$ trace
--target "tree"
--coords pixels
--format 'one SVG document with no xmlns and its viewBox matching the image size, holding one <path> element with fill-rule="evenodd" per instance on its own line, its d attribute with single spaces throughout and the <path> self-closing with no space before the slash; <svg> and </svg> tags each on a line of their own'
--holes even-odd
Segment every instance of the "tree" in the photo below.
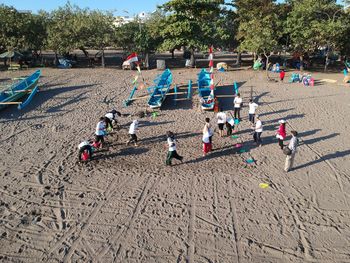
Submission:
<svg viewBox="0 0 350 263">
<path fill-rule="evenodd" d="M 171 50 L 183 45 L 191 50 L 191 65 L 194 66 L 194 53 L 195 49 L 206 50 L 208 46 L 214 44 L 217 30 L 217 25 L 214 21 L 219 17 L 221 9 L 220 5 L 224 4 L 224 0 L 215 0 L 211 1 L 201 0 L 171 0 L 161 7 L 164 11 L 168 13 L 166 20 L 165 26 L 161 33 L 164 39 L 164 41 L 161 46 L 161 50 Z"/>
<path fill-rule="evenodd" d="M 245 11 L 240 17 L 240 22 L 238 30 L 237 38 L 241 41 L 239 46 L 240 50 L 250 51 L 254 53 L 254 54 L 263 53 L 267 59 L 266 64 L 266 72 L 268 72 L 269 57 L 278 49 L 278 42 L 282 35 L 282 25 L 277 12 L 277 7 L 273 0 L 260 0 L 253 3 L 249 1 L 240 1 L 240 11 Z M 250 4 L 249 9 L 247 4 Z"/>
</svg>

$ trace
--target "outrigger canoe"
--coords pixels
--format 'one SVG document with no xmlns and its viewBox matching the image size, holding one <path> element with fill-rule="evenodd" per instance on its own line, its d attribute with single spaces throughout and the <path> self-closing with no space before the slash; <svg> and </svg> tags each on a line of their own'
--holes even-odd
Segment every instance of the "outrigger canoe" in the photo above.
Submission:
<svg viewBox="0 0 350 263">
<path fill-rule="evenodd" d="M 198 93 L 200 100 L 201 104 L 201 108 L 204 110 L 213 110 L 215 105 L 214 96 L 214 90 L 210 90 L 210 81 L 211 83 L 210 73 L 208 72 L 204 69 L 202 69 L 198 75 Z"/>
<path fill-rule="evenodd" d="M 0 91 L 0 110 L 1 110 L 10 105 L 18 105 L 18 109 L 22 109 L 29 104 L 33 97 L 38 92 L 38 88 L 37 84 L 41 74 L 41 70 L 37 70 L 33 74 L 6 88 Z M 27 97 L 25 101 L 18 101 L 25 96 Z"/>
<path fill-rule="evenodd" d="M 154 81 L 156 85 L 157 86 L 151 87 L 153 90 L 148 101 L 148 104 L 150 108 L 159 108 L 163 105 L 162 104 L 166 98 L 168 92 L 169 92 L 172 82 L 172 75 L 171 70 L 167 69 Z"/>
</svg>

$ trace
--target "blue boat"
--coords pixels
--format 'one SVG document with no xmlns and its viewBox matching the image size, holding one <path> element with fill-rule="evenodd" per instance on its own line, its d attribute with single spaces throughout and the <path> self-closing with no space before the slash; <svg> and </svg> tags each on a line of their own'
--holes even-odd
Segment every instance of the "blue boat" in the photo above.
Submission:
<svg viewBox="0 0 350 263">
<path fill-rule="evenodd" d="M 167 94 L 169 91 L 171 87 L 172 81 L 172 74 L 170 70 L 166 69 L 163 73 L 154 80 L 155 86 L 149 87 L 148 90 L 151 95 L 148 101 L 148 104 L 150 108 L 159 108 L 163 105 L 162 104 L 166 98 Z"/>
<path fill-rule="evenodd" d="M 18 105 L 18 109 L 22 109 L 28 105 L 31 101 L 34 96 L 38 91 L 37 85 L 41 74 L 41 70 L 37 70 L 36 72 L 14 84 L 11 85 L 0 91 L 0 110 L 10 105 Z M 18 101 L 25 96 L 27 96 L 26 101 Z"/>
<path fill-rule="evenodd" d="M 200 98 L 201 106 L 202 110 L 213 110 L 215 105 L 215 101 L 214 90 L 210 90 L 210 83 L 211 81 L 210 74 L 212 74 L 204 69 L 202 69 L 198 75 L 198 94 Z"/>
</svg>

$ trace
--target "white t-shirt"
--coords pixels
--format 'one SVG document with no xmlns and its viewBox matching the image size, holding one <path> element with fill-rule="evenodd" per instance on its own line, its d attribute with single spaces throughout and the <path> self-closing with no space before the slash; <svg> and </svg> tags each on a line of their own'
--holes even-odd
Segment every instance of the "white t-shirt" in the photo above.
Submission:
<svg viewBox="0 0 350 263">
<path fill-rule="evenodd" d="M 96 127 L 96 129 L 95 134 L 99 136 L 104 135 L 105 133 L 106 126 L 104 121 L 99 121 Z"/>
<path fill-rule="evenodd" d="M 205 133 L 202 138 L 202 141 L 205 143 L 209 143 L 210 142 L 209 137 L 210 137 L 209 133 Z"/>
<path fill-rule="evenodd" d="M 112 121 L 114 118 L 115 120 L 113 113 L 108 113 L 104 116 L 106 117 Z"/>
<path fill-rule="evenodd" d="M 218 124 L 222 124 L 226 123 L 227 117 L 225 113 L 224 112 L 220 112 L 217 114 Z"/>
<path fill-rule="evenodd" d="M 258 106 L 259 105 L 253 102 L 252 102 L 250 103 L 249 104 L 249 114 L 255 114 L 255 112 Z"/>
<path fill-rule="evenodd" d="M 78 149 L 80 149 L 85 146 L 90 144 L 89 143 L 88 141 L 84 141 L 82 142 L 78 145 Z"/>
<path fill-rule="evenodd" d="M 129 134 L 136 134 L 137 129 L 138 127 L 138 123 L 134 122 L 130 125 L 129 132 Z"/>
<path fill-rule="evenodd" d="M 232 126 L 236 125 L 235 124 L 234 119 L 232 118 L 230 118 L 226 121 Z"/>
<path fill-rule="evenodd" d="M 175 151 L 176 149 L 176 147 L 175 140 L 170 138 L 167 138 L 168 145 L 169 147 L 169 151 Z"/>
<path fill-rule="evenodd" d="M 257 120 L 256 123 L 255 128 L 255 132 L 262 132 L 263 130 L 262 124 L 261 120 Z"/>
<path fill-rule="evenodd" d="M 235 97 L 234 102 L 234 108 L 240 108 L 243 101 L 241 97 Z"/>
</svg>

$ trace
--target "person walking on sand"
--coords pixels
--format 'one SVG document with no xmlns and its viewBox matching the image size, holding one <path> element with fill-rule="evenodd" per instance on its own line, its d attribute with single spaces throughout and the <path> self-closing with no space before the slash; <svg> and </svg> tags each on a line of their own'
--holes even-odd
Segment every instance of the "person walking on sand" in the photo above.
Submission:
<svg viewBox="0 0 350 263">
<path fill-rule="evenodd" d="M 293 165 L 296 152 L 298 143 L 298 137 L 297 139 L 298 133 L 298 132 L 293 130 L 292 132 L 291 130 L 292 137 L 288 146 L 289 152 L 286 157 L 284 170 L 285 172 L 289 172 L 291 169 Z"/>
<path fill-rule="evenodd" d="M 254 133 L 253 138 L 255 142 L 256 143 L 257 143 L 260 148 L 262 145 L 261 135 L 263 131 L 262 121 L 261 121 L 259 116 L 257 114 L 256 116 L 256 121 L 255 126 L 254 130 L 255 129 Z"/>
<path fill-rule="evenodd" d="M 218 114 L 217 112 L 217 119 L 219 131 L 220 137 L 223 137 L 224 135 L 224 125 L 225 125 L 227 121 L 227 117 L 225 113 L 224 111 L 223 113 L 222 107 L 219 112 Z"/>
<path fill-rule="evenodd" d="M 279 128 L 276 133 L 276 138 L 278 139 L 278 143 L 281 149 L 283 150 L 284 145 L 283 143 L 286 137 L 286 121 L 282 119 L 282 120 L 279 121 L 280 126 L 279 127 Z"/>
<path fill-rule="evenodd" d="M 234 116 L 235 120 L 237 117 L 240 121 L 241 120 L 240 116 L 240 112 L 243 101 L 241 97 L 240 98 L 240 93 L 238 93 L 234 100 Z"/>
<path fill-rule="evenodd" d="M 226 122 L 226 124 L 227 136 L 231 136 L 232 134 L 232 132 L 235 127 L 234 119 L 232 118 L 228 118 Z"/>
<path fill-rule="evenodd" d="M 168 150 L 168 152 L 166 160 L 166 165 L 172 165 L 171 162 L 173 158 L 180 160 L 181 162 L 183 161 L 183 157 L 179 155 L 178 154 L 176 150 L 176 141 L 174 133 L 170 131 L 169 130 L 166 134 L 167 138 Z"/>
<path fill-rule="evenodd" d="M 126 144 L 128 145 L 132 142 L 134 142 L 134 145 L 137 146 L 138 146 L 137 141 L 138 143 L 138 139 L 136 133 L 138 131 L 138 127 L 139 123 L 138 120 L 134 120 L 131 124 L 129 130 L 129 132 L 130 138 Z"/>
<path fill-rule="evenodd" d="M 254 103 L 252 99 L 250 99 L 249 104 L 249 120 L 253 125 L 255 121 L 255 115 L 257 107 L 258 109 L 258 104 L 255 103 L 255 101 Z"/>
<path fill-rule="evenodd" d="M 103 148 L 104 138 L 104 137 L 107 133 L 106 130 L 106 126 L 105 117 L 101 117 L 99 120 L 99 121 L 96 126 L 95 135 L 95 141 L 96 145 L 99 145 L 99 148 Z"/>
<path fill-rule="evenodd" d="M 202 138 L 203 146 L 203 156 L 206 156 L 212 149 L 212 139 L 213 133 L 211 128 L 210 119 L 208 118 L 205 119 L 206 122 L 204 126 L 202 134 L 203 134 Z"/>
<path fill-rule="evenodd" d="M 279 74 L 280 80 L 282 82 L 283 82 L 285 75 L 285 71 L 282 69 Z"/>
</svg>

